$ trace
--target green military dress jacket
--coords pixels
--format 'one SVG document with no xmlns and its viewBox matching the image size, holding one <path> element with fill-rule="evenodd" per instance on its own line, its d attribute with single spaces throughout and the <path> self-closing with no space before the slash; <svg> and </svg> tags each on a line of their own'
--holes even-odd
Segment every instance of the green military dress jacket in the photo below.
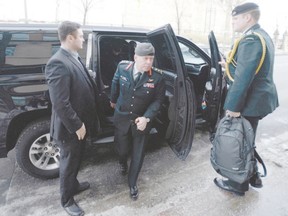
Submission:
<svg viewBox="0 0 288 216">
<path fill-rule="evenodd" d="M 114 115 L 114 123 L 115 127 L 122 131 L 127 132 L 130 126 L 134 122 L 137 117 L 142 116 L 148 118 L 152 121 L 157 115 L 165 98 L 165 82 L 163 76 L 156 69 L 152 69 L 150 75 L 148 72 L 144 72 L 140 80 L 136 84 L 134 80 L 133 75 L 134 62 L 128 61 L 121 61 L 118 65 L 114 76 L 112 81 L 111 94 L 111 102 L 116 104 Z"/>
<path fill-rule="evenodd" d="M 262 118 L 276 109 L 279 105 L 277 91 L 273 79 L 274 54 L 275 54 L 273 42 L 267 33 L 261 28 L 259 24 L 256 24 L 246 32 L 244 36 L 241 40 L 234 56 L 234 63 L 228 65 L 231 76 L 234 78 L 234 82 L 229 81 L 230 84 L 227 96 L 225 100 L 224 109 L 236 112 L 240 112 L 242 116 L 257 117 Z M 259 34 L 265 39 L 266 53 L 263 63 L 257 74 L 255 73 L 258 66 L 259 66 L 263 51 L 261 40 L 254 32 Z"/>
</svg>

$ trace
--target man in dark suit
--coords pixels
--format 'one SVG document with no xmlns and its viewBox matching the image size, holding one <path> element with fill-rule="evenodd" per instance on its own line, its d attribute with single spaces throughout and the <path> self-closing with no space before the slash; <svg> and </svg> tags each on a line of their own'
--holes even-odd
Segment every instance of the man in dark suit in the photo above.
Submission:
<svg viewBox="0 0 288 216">
<path fill-rule="evenodd" d="M 224 106 L 227 115 L 235 117 L 244 116 L 250 122 L 255 134 L 256 132 L 259 120 L 275 110 L 278 105 L 278 98 L 276 88 L 273 79 L 274 53 L 274 46 L 272 41 L 268 34 L 262 29 L 258 23 L 260 12 L 258 5 L 254 3 L 245 3 L 235 7 L 232 12 L 232 23 L 234 31 L 243 33 L 242 37 L 235 43 L 231 53 L 227 59 L 226 71 L 228 76 L 230 85 Z M 257 166 L 255 166 L 255 173 L 251 179 L 241 184 L 239 184 L 230 180 L 214 179 L 214 183 L 219 187 L 225 190 L 230 191 L 238 195 L 244 195 L 249 188 L 249 182 L 251 186 L 259 188 L 263 186 Z"/>
<path fill-rule="evenodd" d="M 144 157 L 144 149 L 148 134 L 151 128 L 151 123 L 155 118 L 160 109 L 160 108 L 165 96 L 165 85 L 164 80 L 160 71 L 152 68 L 154 57 L 154 47 L 149 43 L 139 43 L 135 49 L 135 62 L 123 61 L 119 63 L 112 81 L 111 96 L 111 104 L 112 108 L 115 108 L 114 116 L 115 132 L 115 140 L 120 158 L 119 160 L 122 174 L 126 174 L 128 167 L 127 162 L 130 146 L 132 151 L 131 160 L 128 177 L 128 183 L 130 190 L 130 197 L 135 201 L 138 197 L 138 192 L 137 181 L 139 173 L 141 169 Z"/>
<path fill-rule="evenodd" d="M 74 200 L 73 196 L 89 188 L 90 184 L 87 182 L 79 183 L 77 179 L 81 158 L 85 147 L 85 139 L 87 134 L 93 128 L 94 120 L 96 116 L 96 87 L 94 82 L 89 75 L 88 72 L 82 63 L 78 55 L 77 51 L 81 49 L 84 41 L 83 32 L 79 24 L 68 21 L 61 23 L 58 29 L 58 33 L 61 43 L 61 47 L 51 58 L 48 62 L 45 71 L 46 78 L 48 83 L 50 97 L 52 105 L 51 128 L 50 134 L 60 148 L 60 169 L 59 167 L 60 181 L 61 205 L 69 215 L 84 215 L 84 211 L 80 208 Z"/>
</svg>

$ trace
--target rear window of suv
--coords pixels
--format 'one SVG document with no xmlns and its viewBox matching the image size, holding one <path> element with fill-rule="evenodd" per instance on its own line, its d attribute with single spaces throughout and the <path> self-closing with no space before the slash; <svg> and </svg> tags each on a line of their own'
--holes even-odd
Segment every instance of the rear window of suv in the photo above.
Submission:
<svg viewBox="0 0 288 216">
<path fill-rule="evenodd" d="M 39 65 L 46 64 L 50 57 L 59 49 L 60 45 L 60 40 L 59 42 L 57 31 L 50 32 L 40 30 L 36 31 L 12 31 L 0 32 L 0 66 L 24 66 Z M 81 57 L 85 57 L 86 49 L 82 49 L 80 53 Z M 83 47 L 86 48 L 86 42 Z"/>
</svg>

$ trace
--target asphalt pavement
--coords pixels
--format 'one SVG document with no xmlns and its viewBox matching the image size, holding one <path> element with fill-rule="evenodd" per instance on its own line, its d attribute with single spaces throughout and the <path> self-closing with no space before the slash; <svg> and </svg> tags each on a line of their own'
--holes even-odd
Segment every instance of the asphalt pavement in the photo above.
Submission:
<svg viewBox="0 0 288 216">
<path fill-rule="evenodd" d="M 138 183 L 140 194 L 138 201 L 131 201 L 128 194 L 127 179 L 120 175 L 115 152 L 111 146 L 90 146 L 83 162 L 79 177 L 80 181 L 88 180 L 91 184 L 91 188 L 74 198 L 85 211 L 88 216 L 128 216 L 133 215 L 146 216 L 203 216 L 225 215 L 242 216 L 284 216 L 288 215 L 288 189 L 287 185 L 288 173 L 288 116 L 282 117 L 286 110 L 279 108 L 275 113 L 263 120 L 259 126 L 257 142 L 258 151 L 267 165 L 268 176 L 263 179 L 264 187 L 260 189 L 250 188 L 243 198 L 219 189 L 213 184 L 213 178 L 218 176 L 210 165 L 209 157 L 211 145 L 209 141 L 209 134 L 205 131 L 197 130 L 191 153 L 185 161 L 179 161 L 165 142 L 148 148 Z M 66 215 L 59 203 L 59 179 L 47 180 L 36 179 L 26 174 L 11 159 L 1 159 L 1 205 L 0 215 L 19 216 L 46 216 L 50 215 L 59 216 Z M 9 158 L 14 158 L 12 153 Z"/>
</svg>

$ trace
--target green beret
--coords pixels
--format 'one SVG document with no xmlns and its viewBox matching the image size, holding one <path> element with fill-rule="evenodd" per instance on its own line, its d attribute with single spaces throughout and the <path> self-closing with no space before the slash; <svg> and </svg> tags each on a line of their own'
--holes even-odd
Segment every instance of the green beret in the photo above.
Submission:
<svg viewBox="0 0 288 216">
<path fill-rule="evenodd" d="M 232 16 L 234 16 L 245 13 L 246 12 L 257 9 L 259 9 L 259 6 L 257 4 L 250 2 L 249 3 L 245 3 L 237 6 L 232 10 Z"/>
<path fill-rule="evenodd" d="M 154 56 L 155 50 L 152 44 L 150 43 L 138 43 L 135 49 L 135 54 L 139 56 Z"/>
</svg>

